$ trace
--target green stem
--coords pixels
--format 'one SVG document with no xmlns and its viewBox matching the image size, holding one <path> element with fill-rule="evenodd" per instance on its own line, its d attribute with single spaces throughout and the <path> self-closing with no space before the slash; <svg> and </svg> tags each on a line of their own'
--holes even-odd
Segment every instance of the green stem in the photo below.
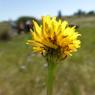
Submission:
<svg viewBox="0 0 95 95">
<path fill-rule="evenodd" d="M 47 95 L 52 95 L 53 93 L 53 87 L 54 77 L 55 65 L 57 65 L 52 62 L 51 61 L 48 65 L 48 75 L 47 88 Z"/>
</svg>

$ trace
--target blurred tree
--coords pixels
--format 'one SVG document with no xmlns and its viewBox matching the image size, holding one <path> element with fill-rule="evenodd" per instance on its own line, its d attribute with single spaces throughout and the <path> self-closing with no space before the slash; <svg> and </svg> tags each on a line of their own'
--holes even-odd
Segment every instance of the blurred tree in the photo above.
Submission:
<svg viewBox="0 0 95 95">
<path fill-rule="evenodd" d="M 83 16 L 87 14 L 83 11 L 81 10 L 80 10 L 79 10 L 75 13 L 73 14 L 76 16 Z"/>
<path fill-rule="evenodd" d="M 86 14 L 89 15 L 95 15 L 95 12 L 94 11 L 90 11 Z"/>
<path fill-rule="evenodd" d="M 17 24 L 22 23 L 20 22 L 26 23 L 26 21 L 30 20 L 32 23 L 32 20 L 38 21 L 36 18 L 27 16 L 21 16 L 23 17 L 19 17 L 16 22 Z"/>
<path fill-rule="evenodd" d="M 61 11 L 59 10 L 58 12 L 57 19 L 61 19 L 62 21 L 63 17 Z"/>
<path fill-rule="evenodd" d="M 39 23 L 40 23 L 39 20 L 36 19 L 36 18 L 28 16 L 21 16 L 23 17 L 19 17 L 16 22 L 17 26 L 18 33 L 20 34 L 24 32 L 28 33 L 29 31 L 30 33 L 30 28 L 33 29 L 33 25 L 32 21 L 34 20 L 38 22 Z"/>
</svg>

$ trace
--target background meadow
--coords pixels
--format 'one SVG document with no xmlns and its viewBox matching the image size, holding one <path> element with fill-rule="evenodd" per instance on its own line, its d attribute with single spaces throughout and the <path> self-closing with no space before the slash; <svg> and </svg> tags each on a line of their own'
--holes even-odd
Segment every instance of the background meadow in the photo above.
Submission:
<svg viewBox="0 0 95 95">
<path fill-rule="evenodd" d="M 46 95 L 46 86 L 47 68 L 47 64 L 45 60 L 44 60 L 42 56 L 34 54 L 31 50 L 31 47 L 30 47 L 25 44 L 28 38 L 29 40 L 30 38 L 30 34 L 20 34 L 22 35 L 17 35 L 15 36 L 11 39 L 7 41 L 0 41 L 0 95 L 42 95 Z M 80 25 L 80 28 L 77 30 L 83 35 L 80 37 L 82 44 L 81 42 L 81 47 L 77 53 L 74 53 L 72 57 L 68 57 L 65 61 L 59 64 L 57 69 L 55 83 L 54 91 L 55 95 L 95 95 L 95 50 L 95 34 L 94 36 L 95 28 L 95 18 L 94 16 L 90 16 L 84 17 L 85 16 L 80 17 L 76 17 L 72 16 L 74 17 L 66 18 L 70 23 L 72 22 L 78 24 L 76 25 Z M 5 30 L 5 24 L 3 23 L 1 29 L 3 26 Z M 9 27 L 7 24 L 6 27 Z"/>
<path fill-rule="evenodd" d="M 69 57 L 64 61 L 60 63 L 59 64 L 56 71 L 56 75 L 54 87 L 54 95 L 95 95 L 95 1 L 93 0 L 74 0 L 38 0 L 25 0 L 0 0 L 0 95 L 46 95 L 46 90 L 47 70 L 47 63 L 41 55 L 33 53 L 31 47 L 27 45 L 26 44 L 27 40 L 32 38 L 31 37 L 30 33 L 25 27 L 25 30 L 21 29 L 19 28 L 22 27 L 23 29 L 23 25 L 28 21 L 36 20 L 40 25 L 41 23 L 41 16 L 45 15 L 56 16 L 57 16 L 57 19 L 67 20 L 70 24 L 78 25 L 79 26 L 78 31 L 82 36 L 78 38 L 81 40 L 81 48 L 75 53 L 73 53 L 73 56 Z M 33 28 L 33 24 L 31 22 L 31 28 Z"/>
</svg>

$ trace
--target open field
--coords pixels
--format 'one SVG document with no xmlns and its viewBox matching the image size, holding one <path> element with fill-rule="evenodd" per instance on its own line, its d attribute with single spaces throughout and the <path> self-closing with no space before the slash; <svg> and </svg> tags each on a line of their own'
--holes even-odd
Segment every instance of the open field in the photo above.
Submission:
<svg viewBox="0 0 95 95">
<path fill-rule="evenodd" d="M 39 55 L 32 53 L 31 48 L 26 45 L 25 44 L 28 38 L 29 40 L 30 36 L 28 34 L 26 35 L 21 35 L 17 36 L 11 40 L 7 42 L 0 42 L 0 95 L 46 95 L 46 78 L 47 74 L 46 61 Z M 72 57 L 68 57 L 65 61 L 60 64 L 59 65 L 57 69 L 55 82 L 54 95 L 95 95 L 95 17 L 82 17 L 76 18 L 78 17 L 72 17 L 74 18 L 69 18 L 68 21 L 79 25 L 80 26 L 79 31 L 82 35 L 80 38 L 82 42 L 81 47 L 76 54 L 75 52 Z"/>
</svg>

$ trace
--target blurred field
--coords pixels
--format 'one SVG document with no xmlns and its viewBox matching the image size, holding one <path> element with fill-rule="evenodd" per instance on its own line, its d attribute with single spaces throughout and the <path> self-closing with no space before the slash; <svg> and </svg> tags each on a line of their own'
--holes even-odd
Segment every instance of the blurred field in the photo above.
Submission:
<svg viewBox="0 0 95 95">
<path fill-rule="evenodd" d="M 47 74 L 46 61 L 39 55 L 33 54 L 30 47 L 28 47 L 25 43 L 30 37 L 28 34 L 27 35 L 23 35 L 17 36 L 11 40 L 7 42 L 0 41 L 0 95 L 46 95 L 46 78 Z M 73 54 L 73 56 L 68 58 L 58 66 L 56 76 L 55 82 L 54 95 L 95 95 L 95 17 L 93 16 L 91 17 L 73 17 L 68 19 L 68 21 L 79 25 L 80 26 L 79 31 L 82 35 L 80 39 L 81 39 L 82 42 L 81 47 L 78 52 Z"/>
</svg>

